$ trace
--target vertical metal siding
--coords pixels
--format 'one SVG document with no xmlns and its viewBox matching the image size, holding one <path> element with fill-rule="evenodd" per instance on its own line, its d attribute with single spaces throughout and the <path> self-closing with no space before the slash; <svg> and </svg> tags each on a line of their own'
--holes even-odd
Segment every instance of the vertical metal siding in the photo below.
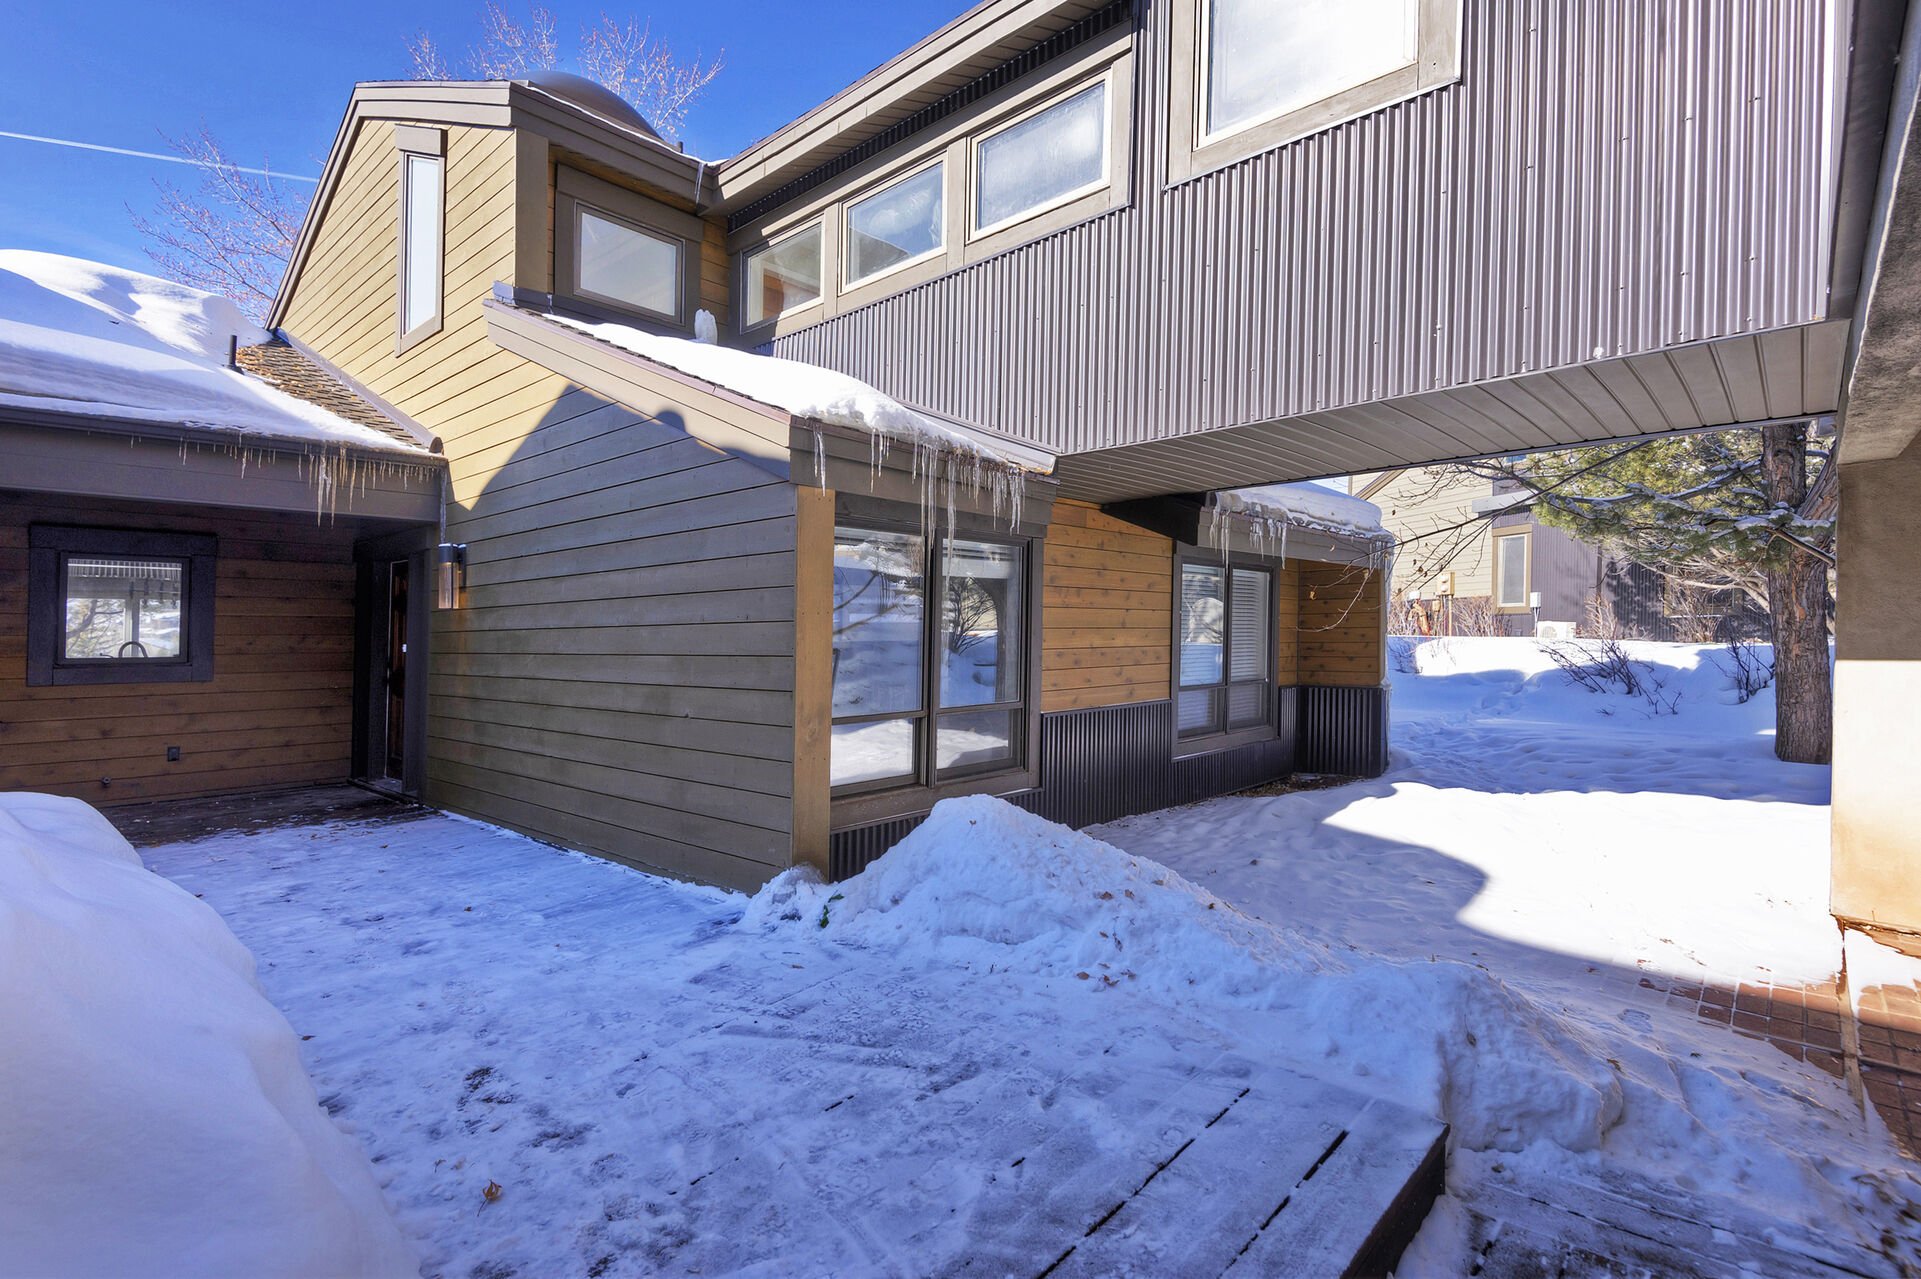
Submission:
<svg viewBox="0 0 1921 1279">
<path fill-rule="evenodd" d="M 1045 714 L 1041 725 L 1042 787 L 1004 797 L 1010 802 L 1044 818 L 1078 828 L 1239 791 L 1288 776 L 1296 770 L 1375 776 L 1386 768 L 1386 703 L 1383 689 L 1304 686 L 1276 690 L 1276 738 L 1180 759 L 1173 757 L 1173 706 L 1169 700 Z M 830 876 L 836 880 L 856 873 L 920 825 L 925 812 L 834 831 L 830 838 Z"/>
<path fill-rule="evenodd" d="M 774 352 L 846 370 L 935 413 L 1038 437 L 1048 448 L 1076 452 L 1276 418 L 1812 320 L 1824 310 L 1828 67 L 1822 39 L 1831 0 L 1466 0 L 1460 82 L 1170 188 L 1164 186 L 1169 0 L 1142 0 L 1135 49 L 1133 205 L 773 342 Z M 1546 408 L 1567 418 L 1569 439 L 1591 427 L 1591 415 L 1573 400 Z"/>
</svg>

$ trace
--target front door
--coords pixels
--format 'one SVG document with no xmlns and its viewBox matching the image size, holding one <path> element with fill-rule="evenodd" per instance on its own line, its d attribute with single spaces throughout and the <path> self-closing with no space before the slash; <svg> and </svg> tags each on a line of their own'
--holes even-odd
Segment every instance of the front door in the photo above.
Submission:
<svg viewBox="0 0 1921 1279">
<path fill-rule="evenodd" d="M 404 782 L 406 735 L 405 694 L 408 626 L 409 560 L 397 559 L 386 564 L 386 641 L 383 668 L 385 687 L 381 702 L 384 713 L 384 765 L 380 775 L 396 783 Z"/>
</svg>

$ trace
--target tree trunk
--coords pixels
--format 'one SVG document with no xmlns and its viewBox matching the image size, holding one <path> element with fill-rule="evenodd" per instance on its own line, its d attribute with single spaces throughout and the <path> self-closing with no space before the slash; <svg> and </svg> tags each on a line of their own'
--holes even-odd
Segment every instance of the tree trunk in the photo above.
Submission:
<svg viewBox="0 0 1921 1279">
<path fill-rule="evenodd" d="M 1824 764 L 1830 761 L 1832 741 L 1832 692 L 1827 620 L 1827 566 L 1819 557 L 1779 540 L 1767 565 L 1768 597 L 1774 640 L 1776 708 L 1776 754 L 1783 761 Z M 1808 429 L 1805 423 L 1763 427 L 1763 469 L 1771 505 L 1798 511 L 1807 495 L 1806 453 Z"/>
</svg>

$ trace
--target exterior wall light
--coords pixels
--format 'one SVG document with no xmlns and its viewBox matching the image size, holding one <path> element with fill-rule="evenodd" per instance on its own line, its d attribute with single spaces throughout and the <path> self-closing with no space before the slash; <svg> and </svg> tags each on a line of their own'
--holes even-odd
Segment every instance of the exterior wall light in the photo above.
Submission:
<svg viewBox="0 0 1921 1279">
<path fill-rule="evenodd" d="M 448 610 L 458 608 L 466 585 L 467 548 L 466 544 L 442 543 L 436 547 L 436 608 Z"/>
</svg>

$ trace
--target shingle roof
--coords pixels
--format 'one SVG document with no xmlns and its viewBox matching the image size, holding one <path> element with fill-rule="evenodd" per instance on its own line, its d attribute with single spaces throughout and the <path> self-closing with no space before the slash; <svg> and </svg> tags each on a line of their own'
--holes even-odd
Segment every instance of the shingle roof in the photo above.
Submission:
<svg viewBox="0 0 1921 1279">
<path fill-rule="evenodd" d="M 234 354 L 239 367 L 283 392 L 324 409 L 357 424 L 380 431 L 401 444 L 425 452 L 430 450 L 424 440 L 368 401 L 337 376 L 282 339 L 240 348 Z"/>
</svg>

